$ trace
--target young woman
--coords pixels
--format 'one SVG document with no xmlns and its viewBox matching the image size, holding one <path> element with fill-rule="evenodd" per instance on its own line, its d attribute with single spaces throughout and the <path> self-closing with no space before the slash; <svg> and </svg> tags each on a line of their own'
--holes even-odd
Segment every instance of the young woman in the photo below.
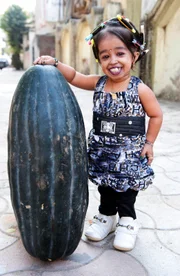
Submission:
<svg viewBox="0 0 180 276">
<path fill-rule="evenodd" d="M 101 67 L 104 74 L 103 76 L 95 75 L 85 75 L 78 72 L 73 68 L 62 63 L 53 57 L 47 56 L 42 56 L 36 59 L 34 64 L 42 64 L 55 65 L 59 71 L 63 74 L 67 81 L 73 85 L 86 90 L 94 90 L 93 123 L 93 128 L 89 135 L 88 146 L 89 168 L 89 179 L 98 186 L 100 197 L 99 213 L 95 216 L 92 224 L 90 225 L 85 234 L 89 240 L 100 241 L 116 229 L 116 233 L 113 245 L 117 250 L 127 251 L 133 249 L 138 231 L 138 227 L 136 221 L 136 214 L 134 206 L 138 192 L 147 188 L 153 181 L 154 173 L 150 165 L 153 160 L 153 145 L 159 132 L 162 122 L 162 112 L 157 100 L 152 90 L 147 86 L 138 78 L 131 75 L 131 70 L 134 66 L 146 53 L 143 34 L 138 32 L 134 25 L 126 18 L 119 15 L 115 18 L 113 18 L 99 25 L 87 38 L 92 46 L 95 58 Z M 146 114 L 149 118 L 147 132 L 145 129 L 145 118 Z M 119 217 L 117 225 L 116 223 L 116 213 Z"/>
</svg>

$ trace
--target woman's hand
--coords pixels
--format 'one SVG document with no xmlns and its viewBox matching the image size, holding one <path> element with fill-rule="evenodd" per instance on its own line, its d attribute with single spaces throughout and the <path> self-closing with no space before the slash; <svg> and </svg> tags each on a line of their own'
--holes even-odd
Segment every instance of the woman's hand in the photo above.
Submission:
<svg viewBox="0 0 180 276">
<path fill-rule="evenodd" d="M 34 65 L 38 64 L 45 65 L 54 65 L 55 63 L 55 59 L 53 57 L 46 55 L 45 56 L 41 56 L 36 59 L 35 60 L 33 63 Z"/>
<path fill-rule="evenodd" d="M 146 156 L 148 159 L 148 165 L 152 165 L 151 164 L 153 160 L 153 146 L 148 144 L 145 144 L 143 149 L 141 153 L 141 157 L 139 158 L 144 158 Z"/>
</svg>

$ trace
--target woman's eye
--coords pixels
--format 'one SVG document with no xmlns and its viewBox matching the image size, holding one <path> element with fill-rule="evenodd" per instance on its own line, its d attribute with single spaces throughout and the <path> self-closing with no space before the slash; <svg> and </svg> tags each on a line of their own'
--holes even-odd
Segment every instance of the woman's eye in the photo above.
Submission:
<svg viewBox="0 0 180 276">
<path fill-rule="evenodd" d="M 110 56 L 106 55 L 101 57 L 103 58 L 101 59 L 105 60 L 109 58 L 109 57 Z"/>
<path fill-rule="evenodd" d="M 123 56 L 125 54 L 123 52 L 119 52 L 118 54 L 117 52 L 117 56 Z"/>
</svg>

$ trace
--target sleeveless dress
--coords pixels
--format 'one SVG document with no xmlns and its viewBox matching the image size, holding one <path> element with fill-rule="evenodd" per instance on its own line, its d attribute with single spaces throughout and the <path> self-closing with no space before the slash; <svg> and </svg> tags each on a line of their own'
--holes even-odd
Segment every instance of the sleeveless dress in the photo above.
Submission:
<svg viewBox="0 0 180 276">
<path fill-rule="evenodd" d="M 89 179 L 97 185 L 102 185 L 109 186 L 119 192 L 123 192 L 130 188 L 137 191 L 146 189 L 152 183 L 154 176 L 153 169 L 147 163 L 148 161 L 146 156 L 141 160 L 140 155 L 145 143 L 146 135 L 135 135 L 130 137 L 121 135 L 117 136 L 106 136 L 96 135 L 93 128 L 89 134 L 88 143 Z M 109 117 L 134 116 L 145 117 L 145 112 L 139 98 L 138 91 L 138 84 L 142 82 L 139 78 L 132 76 L 126 91 L 118 92 L 116 94 L 116 99 L 113 99 L 112 94 L 104 91 L 104 87 L 108 76 L 102 76 L 99 80 L 94 91 L 93 102 L 93 111 L 101 115 Z"/>
</svg>

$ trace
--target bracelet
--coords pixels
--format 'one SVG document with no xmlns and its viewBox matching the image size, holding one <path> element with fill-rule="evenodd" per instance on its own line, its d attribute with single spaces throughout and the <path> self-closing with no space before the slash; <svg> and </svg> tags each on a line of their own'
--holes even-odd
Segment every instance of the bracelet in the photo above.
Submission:
<svg viewBox="0 0 180 276">
<path fill-rule="evenodd" d="M 153 143 L 149 141 L 146 139 L 145 141 L 145 145 L 146 144 L 153 146 Z"/>
<path fill-rule="evenodd" d="M 55 61 L 54 66 L 57 67 L 58 66 L 58 62 L 59 62 L 57 58 L 54 58 Z"/>
</svg>

